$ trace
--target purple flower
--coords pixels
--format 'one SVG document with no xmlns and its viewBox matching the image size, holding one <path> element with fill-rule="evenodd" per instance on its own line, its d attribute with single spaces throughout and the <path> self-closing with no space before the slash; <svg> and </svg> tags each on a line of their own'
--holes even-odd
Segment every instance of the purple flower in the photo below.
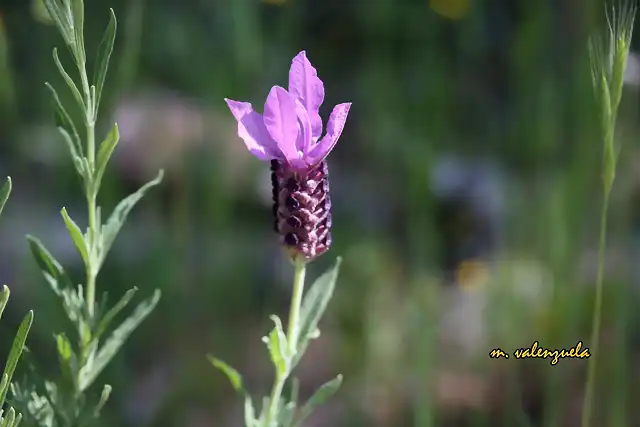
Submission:
<svg viewBox="0 0 640 427">
<path fill-rule="evenodd" d="M 324 99 L 324 86 L 303 50 L 293 59 L 289 75 L 289 90 L 274 85 L 267 97 L 262 115 L 254 111 L 250 103 L 224 99 L 238 122 L 238 134 L 252 154 L 261 160 L 271 162 L 273 194 L 273 212 L 275 219 L 275 229 L 280 235 L 282 244 L 288 248 L 292 257 L 301 256 L 308 260 L 315 258 L 328 250 L 332 241 L 330 230 L 332 222 L 327 165 L 325 159 L 337 142 L 342 132 L 351 104 L 345 103 L 335 106 L 330 116 L 324 138 L 322 120 L 319 114 L 319 109 Z"/>
<path fill-rule="evenodd" d="M 318 111 L 324 100 L 324 87 L 316 71 L 307 58 L 304 50 L 293 59 L 289 74 L 289 86 L 287 90 L 279 86 L 273 86 L 267 97 L 262 115 L 253 110 L 251 103 L 224 99 L 238 123 L 238 134 L 252 154 L 263 161 L 276 160 L 286 163 L 293 169 L 302 171 L 317 165 L 325 159 L 337 142 L 344 127 L 351 103 L 343 103 L 335 106 L 330 116 L 325 135 L 321 138 L 323 131 L 323 123 Z"/>
</svg>

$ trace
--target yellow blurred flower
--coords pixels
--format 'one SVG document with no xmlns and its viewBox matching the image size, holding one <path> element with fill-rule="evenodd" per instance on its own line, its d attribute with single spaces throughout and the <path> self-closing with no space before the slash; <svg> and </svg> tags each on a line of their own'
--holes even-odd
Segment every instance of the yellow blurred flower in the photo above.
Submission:
<svg viewBox="0 0 640 427">
<path fill-rule="evenodd" d="M 455 272 L 455 277 L 456 281 L 461 288 L 469 290 L 483 287 L 487 284 L 489 277 L 489 272 L 487 266 L 483 261 L 475 260 L 465 260 L 458 266 Z"/>
<path fill-rule="evenodd" d="M 452 19 L 460 19 L 466 16 L 468 12 L 470 3 L 471 0 L 429 0 L 430 6 L 435 12 L 445 17 Z"/>
</svg>

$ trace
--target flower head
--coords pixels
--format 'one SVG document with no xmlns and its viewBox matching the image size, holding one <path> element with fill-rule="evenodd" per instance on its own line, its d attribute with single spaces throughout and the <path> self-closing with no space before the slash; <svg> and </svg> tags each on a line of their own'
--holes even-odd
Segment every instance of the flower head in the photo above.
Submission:
<svg viewBox="0 0 640 427">
<path fill-rule="evenodd" d="M 324 87 L 316 71 L 307 58 L 304 50 L 293 59 L 289 74 L 289 86 L 287 90 L 279 86 L 273 86 L 268 95 L 264 107 L 264 113 L 260 114 L 253 110 L 251 103 L 224 99 L 238 123 L 238 134 L 252 154 L 263 161 L 276 160 L 287 163 L 292 169 L 303 170 L 316 166 L 325 159 L 337 142 L 342 132 L 351 104 L 343 103 L 335 106 L 330 116 L 325 135 L 321 138 L 323 131 L 323 124 L 318 111 L 324 100 Z"/>
<path fill-rule="evenodd" d="M 238 123 L 238 135 L 245 143 L 250 152 L 259 159 L 271 162 L 275 224 L 276 231 L 280 234 L 282 243 L 291 250 L 293 256 L 300 255 L 307 259 L 313 259 L 328 250 L 331 243 L 331 220 L 328 175 L 326 158 L 336 144 L 342 132 L 351 104 L 344 103 L 334 106 L 323 137 L 323 123 L 318 111 L 324 100 L 324 86 L 303 50 L 293 59 L 289 74 L 288 91 L 279 86 L 273 86 L 266 99 L 263 115 L 254 111 L 250 103 L 224 99 Z"/>
</svg>

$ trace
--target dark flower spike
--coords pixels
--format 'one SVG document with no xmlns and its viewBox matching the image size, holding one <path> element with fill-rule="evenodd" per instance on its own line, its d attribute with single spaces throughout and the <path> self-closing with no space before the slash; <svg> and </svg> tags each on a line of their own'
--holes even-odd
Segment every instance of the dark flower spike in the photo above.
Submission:
<svg viewBox="0 0 640 427">
<path fill-rule="evenodd" d="M 289 75 L 289 90 L 274 85 L 267 97 L 263 115 L 255 112 L 250 103 L 224 99 L 238 123 L 238 135 L 245 143 L 249 151 L 260 160 L 271 162 L 275 223 L 276 231 L 280 234 L 282 243 L 290 250 L 292 256 L 301 255 L 306 259 L 310 260 L 326 252 L 331 244 L 331 220 L 328 176 L 326 158 L 336 144 L 344 127 L 351 103 L 343 103 L 335 106 L 330 116 L 324 137 L 319 109 L 324 99 L 324 86 L 303 50 L 293 59 Z"/>
</svg>

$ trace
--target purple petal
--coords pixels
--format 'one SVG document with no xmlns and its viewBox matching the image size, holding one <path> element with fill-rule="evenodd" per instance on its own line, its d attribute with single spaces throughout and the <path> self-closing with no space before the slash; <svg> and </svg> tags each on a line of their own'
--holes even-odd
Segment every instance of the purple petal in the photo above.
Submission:
<svg viewBox="0 0 640 427">
<path fill-rule="evenodd" d="M 300 132 L 298 133 L 298 137 L 296 143 L 296 150 L 299 152 L 306 153 L 310 150 L 312 142 L 312 131 L 310 119 L 308 112 L 300 101 L 301 100 L 296 100 L 296 112 L 300 128 Z"/>
<path fill-rule="evenodd" d="M 323 83 L 317 75 L 317 71 L 306 57 L 306 52 L 302 50 L 292 61 L 289 76 L 289 92 L 300 100 L 306 109 L 310 118 L 313 134 L 316 140 L 322 135 L 322 121 L 318 111 L 323 102 L 325 93 Z"/>
<path fill-rule="evenodd" d="M 267 97 L 264 109 L 264 124 L 267 130 L 288 162 L 291 163 L 300 158 L 296 145 L 299 130 L 298 127 L 295 98 L 283 88 L 278 86 L 274 86 Z"/>
<path fill-rule="evenodd" d="M 335 106 L 331 114 L 327 127 L 327 133 L 311 150 L 308 154 L 308 158 L 311 164 L 318 164 L 331 152 L 338 140 L 343 130 L 351 105 L 351 103 L 343 103 Z"/>
<path fill-rule="evenodd" d="M 262 116 L 254 111 L 250 103 L 235 101 L 225 98 L 225 101 L 234 117 L 238 123 L 238 135 L 245 143 L 249 152 L 261 160 L 266 161 L 276 158 L 279 158 L 277 146 L 269 134 L 263 122 Z"/>
</svg>

